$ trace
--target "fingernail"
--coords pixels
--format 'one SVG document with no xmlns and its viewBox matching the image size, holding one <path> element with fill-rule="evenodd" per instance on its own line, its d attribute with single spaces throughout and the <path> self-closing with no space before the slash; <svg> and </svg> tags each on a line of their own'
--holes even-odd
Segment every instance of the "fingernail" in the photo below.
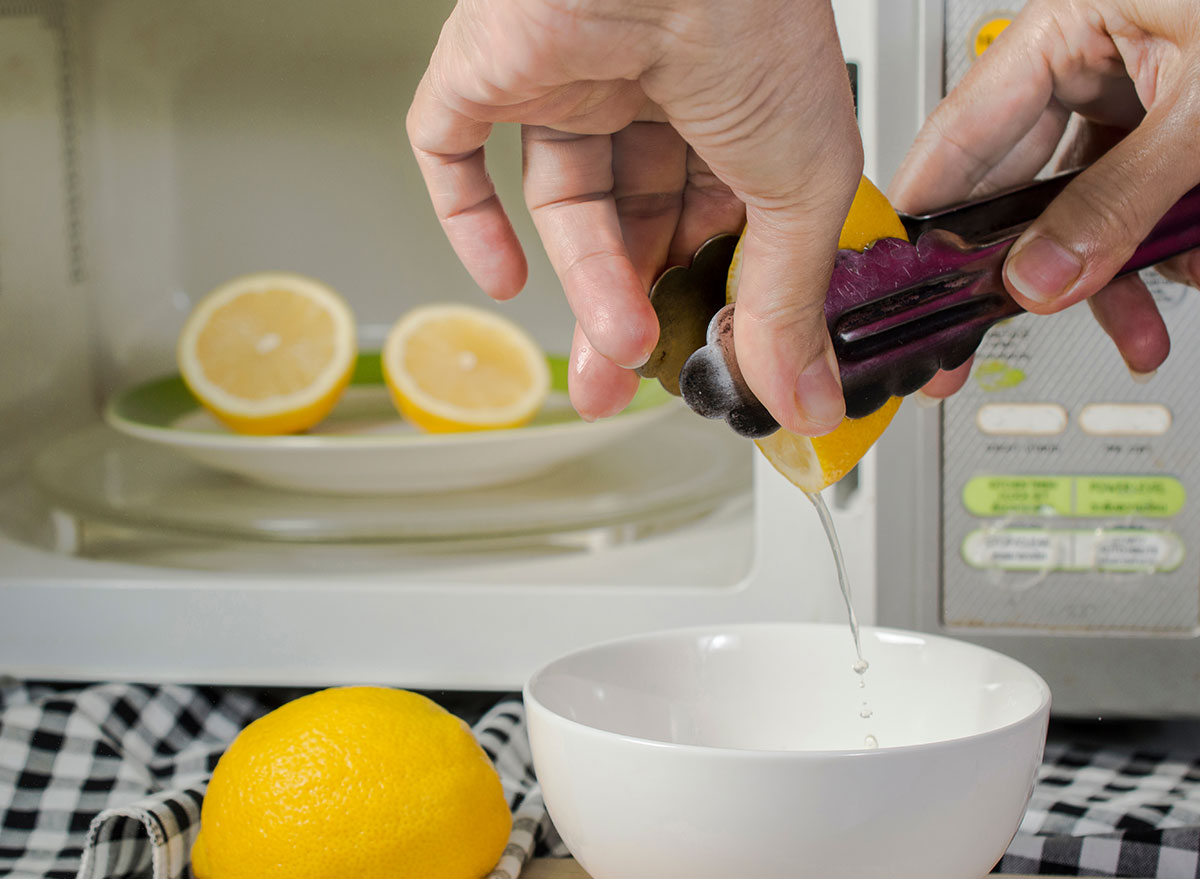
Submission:
<svg viewBox="0 0 1200 879">
<path fill-rule="evenodd" d="M 831 430 L 840 423 L 846 411 L 841 385 L 837 373 L 837 364 L 832 349 L 827 348 L 822 356 L 815 359 L 800 375 L 795 386 L 796 405 L 803 418 L 814 426 Z"/>
<path fill-rule="evenodd" d="M 1026 244 L 1008 258 L 1005 269 L 1008 280 L 1019 293 L 1035 302 L 1048 304 L 1061 297 L 1082 272 L 1082 263 L 1075 255 L 1053 240 L 1038 236 Z"/>
<path fill-rule="evenodd" d="M 927 394 L 922 390 L 918 390 L 911 395 L 915 403 L 922 408 L 933 408 L 939 405 L 943 400 L 933 397 Z"/>
<path fill-rule="evenodd" d="M 1138 384 L 1145 384 L 1151 381 L 1157 374 L 1157 369 L 1147 372 L 1140 372 L 1128 366 L 1128 368 L 1133 381 Z"/>
</svg>

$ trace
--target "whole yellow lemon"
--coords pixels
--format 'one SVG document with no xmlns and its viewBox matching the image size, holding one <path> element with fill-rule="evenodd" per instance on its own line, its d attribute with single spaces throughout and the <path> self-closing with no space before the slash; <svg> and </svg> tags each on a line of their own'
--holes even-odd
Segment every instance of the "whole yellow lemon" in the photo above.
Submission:
<svg viewBox="0 0 1200 879">
<path fill-rule="evenodd" d="M 218 762 L 202 805 L 201 830 L 191 853 L 197 879 L 345 879 L 395 879 L 480 879 L 495 867 L 506 845 L 512 820 L 497 772 L 464 722 L 422 695 L 375 686 L 327 689 L 295 700 L 246 726 Z"/>
</svg>

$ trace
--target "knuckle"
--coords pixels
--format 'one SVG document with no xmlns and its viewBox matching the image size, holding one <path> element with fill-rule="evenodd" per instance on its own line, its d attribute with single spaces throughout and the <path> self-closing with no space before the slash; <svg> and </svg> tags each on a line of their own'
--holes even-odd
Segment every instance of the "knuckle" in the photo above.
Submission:
<svg viewBox="0 0 1200 879">
<path fill-rule="evenodd" d="M 824 302 L 819 299 L 803 299 L 796 296 L 794 290 L 762 298 L 749 304 L 739 298 L 736 314 L 738 319 L 799 342 L 814 351 L 819 349 L 825 344 L 818 328 L 824 328 Z"/>
<path fill-rule="evenodd" d="M 1093 255 L 1103 258 L 1118 257 L 1123 261 L 1136 247 L 1148 233 L 1156 219 L 1150 216 L 1143 201 L 1137 197 L 1137 183 L 1127 174 L 1114 169 L 1099 180 L 1100 175 L 1083 175 L 1072 185 L 1070 197 L 1061 215 L 1062 221 L 1067 228 L 1083 229 L 1088 236 L 1085 246 Z"/>
<path fill-rule="evenodd" d="M 695 162 L 689 161 L 687 172 L 687 184 L 691 189 L 708 194 L 716 194 L 722 196 L 735 197 L 731 189 L 707 165 L 697 161 Z"/>
<path fill-rule="evenodd" d="M 800 215 L 807 217 L 836 217 L 838 227 L 844 218 L 862 175 L 864 163 L 863 149 L 859 138 L 853 138 L 837 149 L 812 158 L 805 162 L 802 169 L 795 169 L 792 186 L 780 188 L 774 197 L 765 204 L 778 212 L 781 217 Z"/>
<path fill-rule="evenodd" d="M 676 216 L 682 207 L 683 194 L 680 190 L 675 192 L 639 193 L 619 196 L 615 199 L 618 216 L 627 219 L 651 219 Z"/>
</svg>

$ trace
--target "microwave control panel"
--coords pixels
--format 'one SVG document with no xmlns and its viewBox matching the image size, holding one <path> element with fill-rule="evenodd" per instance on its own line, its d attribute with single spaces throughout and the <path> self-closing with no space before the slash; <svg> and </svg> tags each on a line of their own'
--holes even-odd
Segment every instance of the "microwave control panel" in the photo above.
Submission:
<svg viewBox="0 0 1200 879">
<path fill-rule="evenodd" d="M 941 582 L 938 615 L 946 630 L 1044 633 L 1065 632 L 1179 636 L 1200 633 L 1200 393 L 1200 344 L 1200 294 L 1148 270 L 1141 275 L 1153 293 L 1175 344 L 1167 362 L 1150 380 L 1136 381 L 1084 304 L 1049 318 L 1023 315 L 993 327 L 979 349 L 967 385 L 943 405 L 941 417 Z M 1024 5 L 1017 0 L 957 0 L 945 3 L 945 87 L 949 91 Z"/>
<path fill-rule="evenodd" d="M 1136 380 L 1084 304 L 1051 317 L 1023 315 L 993 327 L 980 347 L 967 386 L 944 404 L 942 416 L 942 557 L 941 622 L 946 628 L 1101 631 L 1180 635 L 1200 630 L 1200 396 L 1197 392 L 1200 359 L 1200 294 L 1148 271 L 1144 274 L 1175 343 L 1166 364 L 1150 380 Z"/>
</svg>

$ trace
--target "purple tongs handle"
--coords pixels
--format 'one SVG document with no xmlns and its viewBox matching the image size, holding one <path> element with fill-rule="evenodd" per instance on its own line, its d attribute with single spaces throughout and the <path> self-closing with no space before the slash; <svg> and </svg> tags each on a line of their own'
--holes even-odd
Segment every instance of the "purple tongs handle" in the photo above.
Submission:
<svg viewBox="0 0 1200 879">
<path fill-rule="evenodd" d="M 971 356 L 992 324 L 1023 311 L 1006 291 L 1000 273 L 1011 244 L 1078 172 L 1072 172 L 969 204 L 921 217 L 901 216 L 914 245 L 899 239 L 882 239 L 863 252 L 839 251 L 825 304 L 826 319 L 836 353 L 849 417 L 863 417 L 879 409 L 891 396 L 903 396 L 918 390 L 940 370 L 957 368 Z M 701 415 L 725 418 L 737 432 L 753 437 L 768 436 L 779 427 L 741 378 L 732 344 L 733 305 L 726 305 L 713 316 L 707 327 L 706 343 L 688 357 L 679 375 L 679 387 L 686 402 Z M 1126 275 L 1200 246 L 1200 189 L 1189 191 L 1159 222 L 1119 272 Z"/>
</svg>

